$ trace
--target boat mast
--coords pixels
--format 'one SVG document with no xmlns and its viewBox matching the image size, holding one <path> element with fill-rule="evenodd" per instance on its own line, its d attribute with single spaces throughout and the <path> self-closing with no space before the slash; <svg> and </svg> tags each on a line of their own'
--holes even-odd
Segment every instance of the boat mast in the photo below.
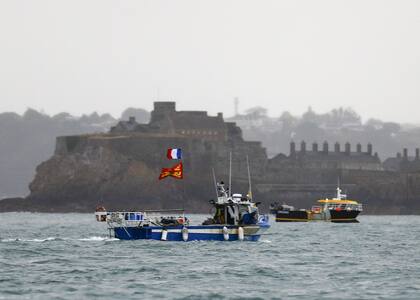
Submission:
<svg viewBox="0 0 420 300">
<path fill-rule="evenodd" d="M 339 200 L 341 200 L 341 195 L 340 182 L 340 178 L 338 175 L 337 180 L 337 190 L 336 188 L 337 193 L 336 198 Z"/>
<path fill-rule="evenodd" d="M 214 184 L 215 189 L 216 193 L 216 202 L 217 200 L 218 196 L 219 198 L 217 184 L 215 173 L 214 168 L 212 168 L 212 173 Z"/>
<path fill-rule="evenodd" d="M 252 199 L 252 192 L 251 177 L 250 172 L 249 159 L 248 154 L 246 157 L 247 163 L 248 179 L 249 183 L 249 187 L 248 196 L 251 201 Z"/>
</svg>

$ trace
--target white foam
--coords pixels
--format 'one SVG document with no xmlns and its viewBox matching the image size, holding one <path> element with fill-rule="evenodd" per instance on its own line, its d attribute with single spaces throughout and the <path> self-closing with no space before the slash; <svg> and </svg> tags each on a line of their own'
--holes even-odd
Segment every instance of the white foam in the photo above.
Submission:
<svg viewBox="0 0 420 300">
<path fill-rule="evenodd" d="M 96 236 L 92 236 L 92 237 L 77 239 L 80 241 L 91 241 L 95 242 L 102 241 L 116 241 L 120 239 L 114 238 L 104 237 Z"/>
<path fill-rule="evenodd" d="M 17 238 L 13 239 L 9 238 L 10 239 L 0 239 L 0 242 L 14 242 L 19 241 L 21 240 Z"/>
<path fill-rule="evenodd" d="M 21 241 L 30 242 L 43 242 L 50 241 L 59 240 L 58 238 L 54 237 L 47 237 L 49 238 L 41 239 L 33 239 L 23 240 Z"/>
<path fill-rule="evenodd" d="M 3 242 L 35 242 L 37 243 L 51 241 L 57 241 L 64 240 L 64 239 L 56 237 L 46 237 L 48 238 L 40 239 L 22 239 L 18 238 L 10 239 L 12 238 L 6 239 L 1 239 L 0 241 Z"/>
<path fill-rule="evenodd" d="M 73 239 L 54 237 L 49 237 L 41 239 L 41 238 L 30 239 L 10 238 L 4 239 L 0 239 L 0 242 L 6 242 L 4 243 L 11 242 L 30 242 L 39 243 L 53 241 L 75 240 L 82 241 L 90 241 L 94 242 L 107 241 L 116 241 L 120 239 L 114 238 L 105 237 L 97 236 L 92 236 L 90 237 L 78 239 Z"/>
</svg>

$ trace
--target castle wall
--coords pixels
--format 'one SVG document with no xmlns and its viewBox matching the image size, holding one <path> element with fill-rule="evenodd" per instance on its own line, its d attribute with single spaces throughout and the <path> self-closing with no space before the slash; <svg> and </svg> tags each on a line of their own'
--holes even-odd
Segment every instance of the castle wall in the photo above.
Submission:
<svg viewBox="0 0 420 300">
<path fill-rule="evenodd" d="M 261 143 L 243 141 L 241 129 L 234 123 L 224 122 L 222 115 L 210 118 L 206 112 L 177 112 L 174 102 L 157 102 L 150 123 L 131 127 L 121 122 L 118 130 L 103 134 L 57 137 L 55 155 L 37 168 L 37 174 L 30 187 L 31 193 L 28 199 L 41 207 L 60 207 L 65 210 L 90 211 L 100 202 L 108 206 L 118 209 L 134 207 L 144 208 L 172 208 L 184 205 L 202 213 L 209 198 L 213 196 L 212 167 L 218 179 L 228 182 L 229 153 L 232 153 L 233 190 L 246 194 L 248 186 L 247 156 L 249 157 L 251 176 L 255 187 L 254 195 L 258 201 L 266 201 L 266 208 L 270 202 L 286 200 L 295 206 L 309 207 L 316 199 L 333 195 L 338 178 L 351 196 L 366 204 L 368 212 L 383 212 L 387 207 L 396 212 L 400 209 L 420 207 L 420 199 L 415 198 L 420 194 L 420 173 L 384 172 L 379 158 L 373 154 L 372 146 L 368 145 L 367 152 L 361 152 L 361 145 L 356 145 L 357 152 L 351 152 L 351 145 L 347 144 L 343 147 L 337 144 L 331 147 L 326 142 L 320 147 L 315 143 L 310 151 L 305 142 L 300 143 L 300 151 L 292 142 L 290 156 L 280 154 L 269 160 Z M 167 160 L 166 153 L 167 148 L 182 148 L 185 178 L 181 181 L 172 179 L 157 181 L 161 168 L 174 166 L 178 161 Z"/>
<path fill-rule="evenodd" d="M 220 170 L 224 175 L 228 162 L 229 151 L 233 153 L 233 161 L 234 171 L 242 177 L 247 168 L 243 163 L 248 154 L 253 171 L 257 174 L 264 174 L 267 158 L 265 151 L 260 142 L 250 142 L 234 143 L 228 144 L 222 141 L 210 141 L 196 137 L 187 137 L 180 135 L 171 136 L 169 135 L 129 135 L 124 136 L 102 135 L 94 135 L 90 136 L 69 136 L 57 138 L 55 155 L 75 155 L 77 154 L 92 157 L 99 155 L 100 151 L 104 148 L 137 161 L 141 161 L 152 168 L 158 168 L 163 167 L 171 163 L 166 157 L 166 149 L 171 148 L 183 148 L 183 163 L 189 172 L 199 172 L 203 170 L 207 171 L 212 167 Z"/>
<path fill-rule="evenodd" d="M 65 136 L 57 137 L 56 140 L 55 154 L 58 155 L 65 155 L 79 151 L 84 151 L 84 148 L 88 139 L 88 136 L 78 135 L 80 136 Z"/>
<path fill-rule="evenodd" d="M 368 152 L 362 153 L 360 144 L 357 145 L 357 152 L 351 152 L 351 146 L 348 142 L 345 145 L 344 151 L 341 151 L 341 147 L 339 143 L 334 143 L 334 151 L 330 153 L 328 143 L 324 142 L 323 144 L 322 151 L 318 151 L 318 143 L 313 143 L 311 152 L 306 149 L 306 144 L 303 140 L 301 143 L 300 150 L 296 150 L 296 146 L 294 142 L 290 142 L 290 152 L 289 157 L 282 156 L 280 157 L 274 157 L 270 162 L 271 168 L 278 169 L 286 167 L 292 167 L 314 169 L 344 169 L 369 170 L 382 171 L 383 167 L 377 155 L 372 155 L 372 145 L 368 144 L 367 151 Z"/>
</svg>

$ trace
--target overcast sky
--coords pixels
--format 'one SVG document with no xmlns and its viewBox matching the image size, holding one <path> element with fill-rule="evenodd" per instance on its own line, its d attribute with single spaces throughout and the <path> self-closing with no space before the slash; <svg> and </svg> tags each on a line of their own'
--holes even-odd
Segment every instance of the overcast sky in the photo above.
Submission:
<svg viewBox="0 0 420 300">
<path fill-rule="evenodd" d="M 324 112 L 339 106 L 352 107 L 365 118 L 372 117 L 393 121 L 420 123 L 420 1 L 352 0 L 272 0 L 239 1 L 221 0 L 114 1 L 104 0 L 25 0 L 0 0 L 0 112 L 15 111 L 21 113 L 29 106 L 50 114 L 65 111 L 78 115 L 94 111 L 111 113 L 117 117 L 128 106 L 151 109 L 154 100 L 176 100 L 178 109 L 191 110 L 208 110 L 212 115 L 221 110 L 227 117 L 233 113 L 233 97 L 239 97 L 241 110 L 257 105 L 269 108 L 269 115 L 276 116 L 286 109 L 295 114 L 302 114 L 310 105 L 316 112 Z"/>
</svg>

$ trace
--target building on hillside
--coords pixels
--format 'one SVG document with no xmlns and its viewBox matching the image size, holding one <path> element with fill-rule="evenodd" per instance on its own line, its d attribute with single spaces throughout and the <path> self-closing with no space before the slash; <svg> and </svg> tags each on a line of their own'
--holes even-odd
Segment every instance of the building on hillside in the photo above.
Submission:
<svg viewBox="0 0 420 300">
<path fill-rule="evenodd" d="M 299 151 L 296 148 L 296 144 L 292 141 L 290 144 L 290 151 L 289 156 L 283 155 L 279 155 L 270 160 L 274 164 L 287 164 L 291 166 L 299 166 L 300 168 L 321 169 L 339 169 L 358 170 L 381 171 L 383 170 L 382 165 L 377 153 L 373 153 L 372 144 L 368 143 L 366 152 L 362 152 L 362 147 L 360 143 L 356 145 L 356 151 L 351 151 L 351 143 L 346 143 L 342 152 L 341 146 L 338 142 L 335 143 L 333 151 L 330 151 L 328 142 L 324 142 L 321 149 L 316 142 L 312 144 L 312 148 L 308 150 L 305 141 L 301 142 Z"/>
<path fill-rule="evenodd" d="M 403 149 L 403 154 L 397 153 L 396 157 L 389 158 L 384 161 L 383 165 L 385 170 L 389 171 L 402 172 L 420 172 L 420 149 L 418 148 L 415 149 L 415 156 L 409 156 L 407 147 Z"/>
<path fill-rule="evenodd" d="M 126 121 L 121 121 L 115 126 L 111 128 L 110 133 L 145 133 L 158 134 L 179 135 L 187 137 L 194 137 L 212 140 L 226 141 L 231 140 L 242 140 L 242 130 L 233 122 L 225 122 L 222 113 L 218 113 L 217 116 L 209 116 L 206 111 L 176 111 L 176 102 L 154 102 L 154 109 L 151 113 L 151 121 L 147 124 L 138 124 L 133 117 Z"/>
<path fill-rule="evenodd" d="M 117 125 L 113 127 L 111 127 L 111 132 L 121 133 L 124 132 L 134 132 L 140 125 L 141 124 L 137 123 L 135 117 L 129 117 L 129 120 L 127 121 L 119 121 Z"/>
</svg>

